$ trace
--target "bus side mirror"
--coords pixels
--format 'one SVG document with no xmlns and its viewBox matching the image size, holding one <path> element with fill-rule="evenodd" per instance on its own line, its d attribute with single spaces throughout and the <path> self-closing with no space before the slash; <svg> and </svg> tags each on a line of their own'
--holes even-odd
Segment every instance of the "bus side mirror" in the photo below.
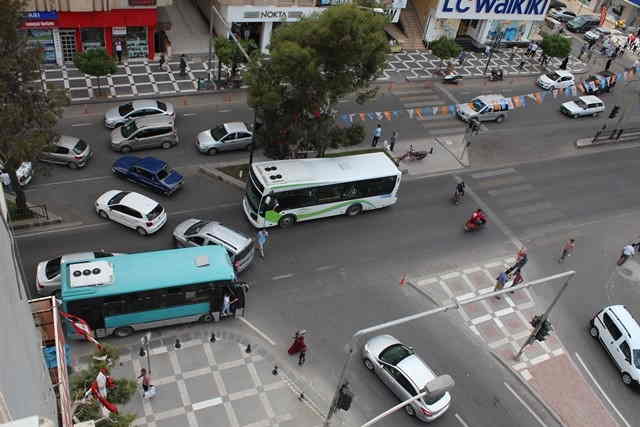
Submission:
<svg viewBox="0 0 640 427">
<path fill-rule="evenodd" d="M 268 207 L 270 207 L 272 203 L 272 197 L 270 196 L 266 196 L 265 199 L 265 205 Z"/>
</svg>

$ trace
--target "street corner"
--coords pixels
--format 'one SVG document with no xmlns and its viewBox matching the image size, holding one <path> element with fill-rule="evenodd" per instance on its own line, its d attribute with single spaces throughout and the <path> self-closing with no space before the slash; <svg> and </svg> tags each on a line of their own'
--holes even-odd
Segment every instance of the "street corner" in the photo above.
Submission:
<svg viewBox="0 0 640 427">
<path fill-rule="evenodd" d="M 458 148 L 459 143 L 454 142 L 465 135 L 446 137 L 443 141 L 441 137 L 435 138 L 425 138 L 405 142 L 401 147 L 399 143 L 395 150 L 401 151 L 404 146 L 412 145 L 415 151 L 427 151 L 427 156 L 421 160 L 406 158 L 399 161 L 399 168 L 406 174 L 410 176 L 422 176 L 460 169 L 465 167 L 466 163 L 464 163 L 456 156 L 455 152 L 461 152 L 462 150 Z"/>
<path fill-rule="evenodd" d="M 165 334 L 151 334 L 148 354 L 141 355 L 140 344 L 137 339 L 128 340 L 125 344 L 110 343 L 120 349 L 120 358 L 117 365 L 112 368 L 113 377 L 134 379 L 138 376 L 141 368 L 151 369 L 151 383 L 156 387 L 156 395 L 150 399 L 143 398 L 141 390 L 125 405 L 120 408 L 122 412 L 136 414 L 135 426 L 234 426 L 255 425 L 314 426 L 322 424 L 321 414 L 307 393 L 303 395 L 304 386 L 284 369 L 268 348 L 249 332 L 236 328 L 209 327 L 196 330 L 185 328 L 169 331 Z M 88 354 L 79 358 L 80 369 L 88 363 Z"/>
</svg>

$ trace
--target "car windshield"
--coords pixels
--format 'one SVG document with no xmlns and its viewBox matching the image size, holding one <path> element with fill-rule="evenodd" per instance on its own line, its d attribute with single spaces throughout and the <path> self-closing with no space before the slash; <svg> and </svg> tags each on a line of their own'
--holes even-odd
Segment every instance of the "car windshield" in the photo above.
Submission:
<svg viewBox="0 0 640 427">
<path fill-rule="evenodd" d="M 556 81 L 560 79 L 560 75 L 555 72 L 550 72 L 545 74 L 547 78 L 551 79 L 552 81 Z"/>
<path fill-rule="evenodd" d="M 638 369 L 640 369 L 640 349 L 633 349 L 632 352 L 633 362 L 634 366 Z"/>
<path fill-rule="evenodd" d="M 135 121 L 131 120 L 121 128 L 122 135 L 126 138 L 127 138 L 133 134 L 137 129 L 137 127 Z"/>
<path fill-rule="evenodd" d="M 133 107 L 132 103 L 128 103 L 120 106 L 119 105 L 118 111 L 121 116 L 125 116 L 131 112 L 133 111 Z"/>
<path fill-rule="evenodd" d="M 207 222 L 205 221 L 198 221 L 187 229 L 185 232 L 186 235 L 189 235 L 197 233 L 201 230 L 203 226 L 207 224 Z"/>
<path fill-rule="evenodd" d="M 157 105 L 159 109 L 163 111 L 167 111 L 167 105 L 165 103 L 158 101 L 157 100 Z"/>
<path fill-rule="evenodd" d="M 158 217 L 163 211 L 163 209 L 161 205 L 159 203 L 152 211 L 147 214 L 147 218 L 151 221 Z"/>
<path fill-rule="evenodd" d="M 129 192 L 121 191 L 115 195 L 108 201 L 108 205 L 112 205 L 121 202 L 124 197 L 129 194 Z"/>
<path fill-rule="evenodd" d="M 158 170 L 157 176 L 159 180 L 164 180 L 169 174 L 169 173 L 166 166 L 159 171 Z"/>
<path fill-rule="evenodd" d="M 581 108 L 584 109 L 587 107 L 586 103 L 581 99 L 577 99 L 575 102 L 576 105 Z"/>
<path fill-rule="evenodd" d="M 47 262 L 45 268 L 45 274 L 47 278 L 47 279 L 51 279 L 59 275 L 60 273 L 61 261 L 61 257 L 57 257 L 57 258 L 52 259 Z"/>
<path fill-rule="evenodd" d="M 582 25 L 585 21 L 586 23 L 586 18 L 581 16 L 579 17 L 577 17 L 572 20 L 572 24 L 575 25 Z"/>
<path fill-rule="evenodd" d="M 402 344 L 394 344 L 384 350 L 380 355 L 380 359 L 387 363 L 395 366 L 407 357 L 415 353 L 411 349 L 407 347 Z"/>
<path fill-rule="evenodd" d="M 442 392 L 431 395 L 426 395 L 423 399 L 424 403 L 428 405 L 432 405 L 436 403 L 441 399 L 443 398 L 446 392 Z"/>
<path fill-rule="evenodd" d="M 225 136 L 226 136 L 227 132 L 224 126 L 220 125 L 216 127 L 211 129 L 211 135 L 214 140 L 219 141 Z"/>
<path fill-rule="evenodd" d="M 83 140 L 79 140 L 73 149 L 74 153 L 78 154 L 82 154 L 86 149 L 87 147 L 87 143 Z"/>
<path fill-rule="evenodd" d="M 474 111 L 479 112 L 483 110 L 486 106 L 486 104 L 480 100 L 477 100 L 477 99 L 472 102 L 471 107 Z"/>
<path fill-rule="evenodd" d="M 608 34 L 611 32 L 608 29 L 600 27 L 596 28 L 596 31 L 602 34 Z"/>
</svg>

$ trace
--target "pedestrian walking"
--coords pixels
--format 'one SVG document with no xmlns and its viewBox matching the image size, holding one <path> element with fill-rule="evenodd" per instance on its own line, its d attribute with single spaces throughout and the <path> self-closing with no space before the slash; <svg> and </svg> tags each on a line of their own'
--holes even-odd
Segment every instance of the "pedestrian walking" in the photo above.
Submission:
<svg viewBox="0 0 640 427">
<path fill-rule="evenodd" d="M 511 287 L 517 286 L 518 285 L 524 281 L 524 279 L 521 272 L 519 271 L 518 270 L 514 276 L 513 281 Z M 512 294 L 516 291 L 511 291 L 508 293 Z"/>
<path fill-rule="evenodd" d="M 489 57 L 491 53 L 491 47 L 487 45 L 486 47 L 485 45 L 484 53 L 486 57 Z"/>
<path fill-rule="evenodd" d="M 306 355 L 307 347 L 305 346 L 300 352 L 299 354 L 298 365 L 301 366 L 305 363 L 306 359 Z"/>
<path fill-rule="evenodd" d="M 458 62 L 459 66 L 462 66 L 464 64 L 464 60 L 465 60 L 467 54 L 466 51 L 463 50 L 458 57 Z"/>
<path fill-rule="evenodd" d="M 145 368 L 141 368 L 140 375 L 136 378 L 142 380 L 141 382 L 143 393 L 143 397 L 147 399 L 154 397 L 156 393 L 155 386 L 151 384 L 151 376 L 150 378 L 151 371 L 147 371 Z"/>
<path fill-rule="evenodd" d="M 116 40 L 115 43 L 115 50 L 118 60 L 119 64 L 120 63 L 122 62 L 123 48 L 122 41 L 120 40 Z"/>
<path fill-rule="evenodd" d="M 165 55 L 163 54 L 162 53 L 159 62 L 159 66 L 162 71 L 163 69 L 166 61 L 165 60 Z"/>
<path fill-rule="evenodd" d="M 586 43 L 584 43 L 581 48 L 580 52 L 578 56 L 578 59 L 582 59 L 581 58 L 585 53 L 588 49 L 588 44 Z"/>
<path fill-rule="evenodd" d="M 526 56 L 531 56 L 532 50 L 533 52 L 533 48 L 534 42 L 532 41 L 528 44 L 527 49 Z"/>
<path fill-rule="evenodd" d="M 518 71 L 523 71 L 526 61 L 525 62 L 524 57 L 520 62 L 519 66 L 518 67 Z"/>
<path fill-rule="evenodd" d="M 525 247 L 522 247 L 517 253 L 516 257 L 516 261 L 514 265 L 508 269 L 506 271 L 507 276 L 508 275 L 512 273 L 514 271 L 520 272 L 520 271 L 528 261 L 528 257 L 527 252 Z"/>
<path fill-rule="evenodd" d="M 375 147 L 377 144 L 382 134 L 382 129 L 381 124 L 378 124 L 374 132 L 371 144 L 372 147 Z"/>
<path fill-rule="evenodd" d="M 558 263 L 562 263 L 567 258 L 565 257 L 571 256 L 571 255 L 575 248 L 575 239 L 571 238 L 563 246 L 560 258 L 558 259 Z"/>
<path fill-rule="evenodd" d="M 293 336 L 294 341 L 288 350 L 288 354 L 291 355 L 304 351 L 306 351 L 307 347 L 305 342 L 304 337 L 306 333 L 306 330 L 299 330 L 295 332 L 294 337 Z"/>
<path fill-rule="evenodd" d="M 390 139 L 389 149 L 393 152 L 397 139 L 398 135 L 398 131 L 394 131 Z"/>
<path fill-rule="evenodd" d="M 269 234 L 264 228 L 261 228 L 257 233 L 257 239 L 256 239 L 261 258 L 265 259 L 264 258 L 264 246 L 268 240 Z"/>
<path fill-rule="evenodd" d="M 251 33 L 249 25 L 247 25 L 244 30 L 243 33 L 244 38 L 245 40 L 249 40 Z"/>
<path fill-rule="evenodd" d="M 561 71 L 562 70 L 566 70 L 568 66 L 569 57 L 567 56 L 562 62 L 560 66 Z"/>
<path fill-rule="evenodd" d="M 618 258 L 617 265 L 619 266 L 625 263 L 628 259 L 634 255 L 635 255 L 635 249 L 632 245 L 628 244 L 623 247 L 623 248 L 622 252 L 619 259 Z"/>
<path fill-rule="evenodd" d="M 221 319 L 223 317 L 231 316 L 233 314 L 231 308 L 232 304 L 233 304 L 239 300 L 237 298 L 232 301 L 229 295 L 230 294 L 225 294 L 223 298 L 223 304 L 222 309 L 220 315 Z"/>
<path fill-rule="evenodd" d="M 517 52 L 517 48 L 515 47 L 513 47 L 511 51 L 510 60 L 508 61 L 513 62 L 516 56 Z"/>
<path fill-rule="evenodd" d="M 172 54 L 172 44 L 170 40 L 168 38 L 166 41 L 165 48 L 166 56 L 168 60 L 171 58 Z"/>
<path fill-rule="evenodd" d="M 181 76 L 185 76 L 186 74 L 186 69 L 187 65 L 186 61 L 185 56 L 183 53 L 180 58 L 180 74 Z"/>
<path fill-rule="evenodd" d="M 10 193 L 14 193 L 10 176 L 8 173 L 5 172 L 0 175 L 1 182 L 2 180 L 2 185 L 4 186 L 5 192 Z"/>
<path fill-rule="evenodd" d="M 613 59 L 611 58 L 607 60 L 605 67 L 605 71 L 609 71 L 609 69 L 612 63 Z"/>
<path fill-rule="evenodd" d="M 538 48 L 538 47 L 537 43 L 533 42 L 532 41 L 531 47 L 531 51 L 529 56 L 534 57 Z"/>
<path fill-rule="evenodd" d="M 495 292 L 503 289 L 508 280 L 508 276 L 506 272 L 501 272 L 497 278 L 496 279 L 496 284 L 493 291 Z M 495 296 L 496 299 L 501 299 L 501 297 L 499 296 Z"/>
</svg>

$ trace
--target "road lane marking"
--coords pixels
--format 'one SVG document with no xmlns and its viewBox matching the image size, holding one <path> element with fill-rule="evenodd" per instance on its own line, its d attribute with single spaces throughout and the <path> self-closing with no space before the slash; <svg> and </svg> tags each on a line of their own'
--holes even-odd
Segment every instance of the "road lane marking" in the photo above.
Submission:
<svg viewBox="0 0 640 427">
<path fill-rule="evenodd" d="M 273 346 L 276 346 L 276 343 L 265 333 L 251 323 L 243 317 L 239 317 L 240 321 L 247 325 L 249 327 L 253 330 L 259 335 Z"/>
<path fill-rule="evenodd" d="M 322 271 L 336 268 L 339 266 L 335 265 L 328 265 L 324 266 L 318 267 L 314 270 L 317 271 Z"/>
<path fill-rule="evenodd" d="M 229 109 L 221 109 L 223 110 L 218 110 L 218 112 L 223 113 L 230 112 L 233 110 Z"/>
<path fill-rule="evenodd" d="M 196 113 L 183 113 L 183 116 L 186 117 L 196 116 L 198 114 Z"/>
<path fill-rule="evenodd" d="M 285 275 L 281 275 L 272 277 L 272 280 L 279 280 L 292 277 L 295 275 L 293 274 L 283 274 Z"/>
<path fill-rule="evenodd" d="M 52 230 L 42 231 L 30 233 L 20 234 L 15 235 L 16 238 L 26 238 L 62 232 L 74 231 L 79 230 L 99 227 L 104 226 L 111 224 L 111 222 L 105 222 L 103 223 L 87 224 L 69 227 L 59 228 Z"/>
<path fill-rule="evenodd" d="M 487 193 L 491 196 L 497 196 L 513 194 L 518 193 L 524 193 L 533 190 L 533 185 L 529 184 L 524 184 L 522 185 L 517 185 L 505 188 L 498 189 L 492 190 L 488 190 Z"/>
<path fill-rule="evenodd" d="M 95 177 L 83 178 L 72 180 L 52 182 L 43 184 L 34 185 L 24 191 L 33 191 L 43 187 L 48 187 L 56 185 L 61 185 L 77 183 L 83 182 L 87 182 L 109 178 L 113 177 L 113 174 L 108 176 L 103 176 Z"/>
<path fill-rule="evenodd" d="M 462 418 L 457 412 L 455 415 L 455 416 L 458 421 L 465 427 L 469 427 L 469 426 Z"/>
<path fill-rule="evenodd" d="M 81 123 L 77 124 L 73 124 L 70 126 L 75 127 L 82 127 L 91 126 L 94 124 L 92 123 Z"/>
<path fill-rule="evenodd" d="M 503 168 L 505 169 L 501 169 L 483 172 L 472 174 L 471 177 L 475 179 L 479 179 L 501 175 L 515 173 L 515 169 L 511 168 Z"/>
<path fill-rule="evenodd" d="M 505 213 L 510 216 L 515 216 L 529 214 L 550 209 L 553 208 L 552 202 L 544 201 L 542 202 L 533 203 L 525 206 L 514 208 L 505 209 Z"/>
<path fill-rule="evenodd" d="M 584 370 L 589 376 L 591 380 L 596 386 L 601 394 L 605 399 L 618 416 L 623 422 L 627 427 L 632 427 L 623 416 L 605 392 L 587 367 L 585 363 L 576 351 L 575 355 L 578 361 L 582 366 Z"/>
<path fill-rule="evenodd" d="M 532 409 L 505 381 L 504 383 L 505 387 L 516 397 L 516 399 L 520 401 L 520 402 L 542 426 L 547 427 L 547 426 L 543 421 Z"/>
</svg>

